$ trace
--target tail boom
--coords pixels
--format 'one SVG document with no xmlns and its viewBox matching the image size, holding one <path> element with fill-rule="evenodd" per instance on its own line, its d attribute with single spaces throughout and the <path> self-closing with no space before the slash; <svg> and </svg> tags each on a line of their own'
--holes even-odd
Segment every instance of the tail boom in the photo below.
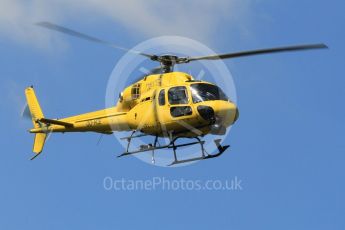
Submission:
<svg viewBox="0 0 345 230">
<path fill-rule="evenodd" d="M 32 159 L 38 156 L 42 151 L 47 137 L 50 133 L 57 132 L 63 133 L 68 132 L 95 132 L 105 134 L 111 134 L 115 131 L 131 130 L 127 122 L 127 112 L 121 112 L 115 107 L 110 108 L 87 113 L 60 119 L 51 119 L 45 118 L 40 105 L 38 101 L 33 87 L 29 87 L 25 89 L 25 93 L 31 117 L 33 124 L 33 128 L 29 130 L 30 133 L 34 133 L 35 135 L 33 150 L 32 151 L 36 154 Z"/>
</svg>

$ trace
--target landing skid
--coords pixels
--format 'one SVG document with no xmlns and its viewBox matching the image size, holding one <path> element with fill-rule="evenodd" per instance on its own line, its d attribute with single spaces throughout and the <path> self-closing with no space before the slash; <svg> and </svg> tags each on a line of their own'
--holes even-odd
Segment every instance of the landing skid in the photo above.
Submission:
<svg viewBox="0 0 345 230">
<path fill-rule="evenodd" d="M 226 149 L 227 149 L 231 146 L 227 145 L 223 146 L 220 143 L 221 140 L 219 139 L 214 140 L 217 147 L 218 152 L 214 154 L 208 154 L 205 149 L 204 146 L 205 141 L 203 141 L 198 137 L 187 138 L 190 139 L 196 139 L 196 141 L 191 142 L 183 144 L 178 144 L 174 143 L 179 139 L 185 138 L 187 137 L 171 137 L 169 144 L 163 145 L 158 145 L 158 136 L 155 136 L 154 143 L 146 145 L 141 145 L 139 149 L 133 151 L 129 151 L 131 140 L 138 137 L 147 136 L 144 134 L 136 135 L 134 130 L 130 136 L 121 139 L 126 139 L 128 142 L 127 147 L 125 152 L 118 156 L 119 157 L 127 156 L 139 153 L 151 151 L 152 153 L 152 163 L 155 163 L 154 155 L 156 150 L 163 149 L 173 149 L 174 160 L 169 166 L 186 163 L 200 160 L 204 160 L 218 157 L 224 153 Z M 177 156 L 176 150 L 181 147 L 195 145 L 199 144 L 201 148 L 201 156 L 187 159 L 179 160 Z"/>
</svg>

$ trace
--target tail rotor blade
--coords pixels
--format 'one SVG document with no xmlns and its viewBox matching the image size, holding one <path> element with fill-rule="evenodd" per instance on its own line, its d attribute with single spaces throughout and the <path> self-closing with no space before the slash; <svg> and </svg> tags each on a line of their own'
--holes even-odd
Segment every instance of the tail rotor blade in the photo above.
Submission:
<svg viewBox="0 0 345 230">
<path fill-rule="evenodd" d="M 31 120 L 31 114 L 27 103 L 26 103 L 23 108 L 21 113 L 21 117 L 27 119 Z"/>
<path fill-rule="evenodd" d="M 52 132 L 50 132 L 47 134 L 46 141 L 48 141 L 52 134 Z"/>
</svg>

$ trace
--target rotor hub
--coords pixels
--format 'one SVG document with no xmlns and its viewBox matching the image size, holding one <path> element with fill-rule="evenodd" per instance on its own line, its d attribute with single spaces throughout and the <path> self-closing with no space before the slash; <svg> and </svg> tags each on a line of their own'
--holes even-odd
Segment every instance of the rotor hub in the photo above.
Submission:
<svg viewBox="0 0 345 230">
<path fill-rule="evenodd" d="M 178 56 L 166 54 L 167 55 L 163 55 L 157 56 L 156 55 L 151 58 L 151 60 L 160 62 L 162 71 L 163 73 L 167 73 L 172 72 L 175 64 L 179 64 L 180 58 Z"/>
</svg>

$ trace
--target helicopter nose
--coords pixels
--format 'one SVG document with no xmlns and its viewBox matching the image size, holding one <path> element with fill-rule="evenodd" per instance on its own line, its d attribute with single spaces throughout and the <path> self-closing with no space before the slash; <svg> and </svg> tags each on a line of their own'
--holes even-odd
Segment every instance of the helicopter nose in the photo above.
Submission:
<svg viewBox="0 0 345 230">
<path fill-rule="evenodd" d="M 239 116 L 239 110 L 237 106 L 236 109 L 234 121 L 235 122 L 238 120 Z"/>
<path fill-rule="evenodd" d="M 237 120 L 239 116 L 239 112 L 237 107 L 233 102 L 227 101 L 218 101 L 218 102 L 214 104 L 213 108 L 215 112 L 215 116 L 219 123 L 226 127 L 230 126 L 232 124 Z"/>
</svg>

